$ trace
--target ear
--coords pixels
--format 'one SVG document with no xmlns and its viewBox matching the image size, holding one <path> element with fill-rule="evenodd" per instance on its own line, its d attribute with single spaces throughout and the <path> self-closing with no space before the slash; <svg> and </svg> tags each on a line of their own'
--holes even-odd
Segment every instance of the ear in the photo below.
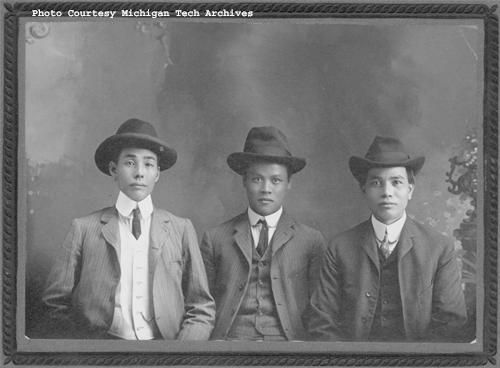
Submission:
<svg viewBox="0 0 500 368">
<path fill-rule="evenodd" d="M 158 182 L 158 181 L 160 177 L 160 169 L 158 165 L 156 176 L 155 179 L 155 183 Z"/>
<path fill-rule="evenodd" d="M 117 171 L 117 166 L 115 162 L 111 161 L 110 161 L 108 165 L 109 172 L 112 177 L 116 179 Z"/>
<path fill-rule="evenodd" d="M 287 188 L 290 189 L 291 189 L 292 185 L 291 179 L 288 180 Z"/>
<path fill-rule="evenodd" d="M 413 184 L 409 184 L 409 191 L 408 200 L 411 200 L 412 198 L 413 192 L 415 188 L 415 185 Z"/>
</svg>

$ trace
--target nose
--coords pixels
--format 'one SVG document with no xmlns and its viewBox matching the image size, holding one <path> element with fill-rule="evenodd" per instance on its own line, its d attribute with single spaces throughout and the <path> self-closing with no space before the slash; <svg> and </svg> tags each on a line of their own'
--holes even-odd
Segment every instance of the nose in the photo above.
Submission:
<svg viewBox="0 0 500 368">
<path fill-rule="evenodd" d="M 136 165 L 135 176 L 137 178 L 143 178 L 144 176 L 144 165 L 140 164 L 138 164 Z"/>
<path fill-rule="evenodd" d="M 393 194 L 393 190 L 392 185 L 388 182 L 384 182 L 382 190 L 383 190 L 383 197 L 391 197 Z"/>
<path fill-rule="evenodd" d="M 271 185 L 270 181 L 266 180 L 265 179 L 262 183 L 261 188 L 261 192 L 264 193 L 270 193 L 271 191 Z"/>
</svg>

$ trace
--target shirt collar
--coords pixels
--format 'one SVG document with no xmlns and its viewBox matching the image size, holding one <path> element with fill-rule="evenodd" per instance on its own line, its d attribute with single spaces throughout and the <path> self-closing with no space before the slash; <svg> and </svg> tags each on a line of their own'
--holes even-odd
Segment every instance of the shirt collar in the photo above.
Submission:
<svg viewBox="0 0 500 368">
<path fill-rule="evenodd" d="M 283 211 L 283 207 L 281 206 L 277 211 L 272 214 L 266 216 L 262 216 L 253 211 L 249 206 L 248 209 L 248 215 L 251 226 L 256 226 L 258 221 L 263 217 L 266 221 L 268 227 L 276 227 Z"/>
<path fill-rule="evenodd" d="M 150 216 L 153 211 L 153 205 L 151 195 L 148 195 L 146 198 L 139 202 L 136 202 L 131 199 L 121 191 L 120 191 L 115 205 L 118 211 L 122 216 L 127 217 L 131 216 L 132 211 L 138 206 L 140 210 L 141 216 L 142 218 L 146 218 Z"/>
<path fill-rule="evenodd" d="M 388 240 L 392 243 L 399 240 L 399 238 L 406 220 L 406 212 L 404 212 L 402 217 L 393 223 L 389 225 L 387 225 L 381 222 L 372 214 L 371 218 L 371 222 L 377 238 L 380 242 L 384 238 L 386 227 L 388 234 Z"/>
</svg>

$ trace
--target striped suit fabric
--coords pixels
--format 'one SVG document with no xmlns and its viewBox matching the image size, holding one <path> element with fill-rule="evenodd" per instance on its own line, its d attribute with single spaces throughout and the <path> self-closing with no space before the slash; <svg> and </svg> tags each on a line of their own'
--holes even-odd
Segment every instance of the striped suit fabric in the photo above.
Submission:
<svg viewBox="0 0 500 368">
<path fill-rule="evenodd" d="M 273 295 L 281 325 L 288 340 L 308 340 L 307 333 L 302 318 L 319 275 L 319 271 L 325 249 L 324 239 L 319 231 L 299 223 L 283 212 L 270 245 L 272 248 L 270 276 Z M 205 263 L 210 290 L 215 299 L 217 308 L 215 327 L 210 339 L 225 339 L 241 305 L 249 284 L 251 273 L 253 243 L 248 216 L 246 212 L 206 232 L 203 237 L 201 245 L 202 256 Z"/>
<path fill-rule="evenodd" d="M 105 337 L 112 321 L 116 288 L 120 279 L 120 267 L 119 263 L 120 247 L 117 210 L 113 207 L 108 207 L 81 218 L 73 220 L 71 227 L 47 280 L 47 287 L 42 298 L 49 311 L 49 324 L 46 329 L 48 334 L 55 335 L 50 337 L 97 338 Z M 207 340 L 212 330 L 215 314 L 215 308 L 213 299 L 209 292 L 204 266 L 200 253 L 196 234 L 190 220 L 175 216 L 167 211 L 155 208 L 151 219 L 149 262 L 151 293 L 153 301 L 155 322 L 164 339 L 196 340 Z"/>
</svg>

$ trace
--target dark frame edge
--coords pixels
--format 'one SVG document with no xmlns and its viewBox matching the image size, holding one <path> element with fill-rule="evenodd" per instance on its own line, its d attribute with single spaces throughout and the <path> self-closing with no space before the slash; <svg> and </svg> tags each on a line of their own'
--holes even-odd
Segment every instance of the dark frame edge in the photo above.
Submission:
<svg viewBox="0 0 500 368">
<path fill-rule="evenodd" d="M 17 18 L 13 5 L 5 2 L 4 6 L 7 11 L 4 16 L 4 117 L 3 134 L 2 197 L 3 245 L 2 302 L 3 314 L 2 318 L 3 328 L 3 352 L 5 356 L 4 363 L 9 363 L 13 358 L 16 348 L 16 305 L 17 297 L 16 293 L 17 247 L 17 174 L 18 116 L 18 103 L 17 88 L 18 84 L 17 55 L 18 33 Z"/>
<path fill-rule="evenodd" d="M 354 356 L 350 354 L 275 354 L 253 355 L 249 353 L 230 354 L 216 353 L 188 354 L 129 353 L 29 353 L 17 351 L 16 337 L 17 233 L 18 117 L 18 51 L 19 17 L 34 7 L 67 10 L 68 5 L 76 9 L 108 7 L 117 10 L 123 7 L 143 6 L 148 3 L 75 3 L 65 2 L 45 3 L 5 3 L 4 27 L 4 98 L 3 155 L 2 177 L 3 269 L 2 308 L 4 364 L 49 365 L 83 364 L 88 365 L 236 365 L 324 365 L 359 366 L 363 365 L 438 366 L 464 366 L 496 364 L 497 345 L 498 249 L 498 89 L 498 17 L 495 13 L 497 6 L 489 7 L 483 4 L 376 4 L 322 3 L 310 4 L 276 3 L 234 3 L 230 5 L 265 12 L 269 17 L 291 15 L 295 13 L 320 13 L 334 17 L 374 17 L 381 16 L 449 18 L 459 17 L 482 18 L 485 26 L 484 89 L 483 107 L 484 111 L 484 176 L 485 180 L 484 207 L 485 241 L 486 245 L 484 266 L 485 290 L 484 317 L 485 327 L 483 332 L 484 346 L 482 353 L 446 355 L 415 355 L 367 354 Z M 151 3 L 151 9 L 172 6 L 186 10 L 198 6 L 216 9 L 229 5 L 224 3 Z"/>
<path fill-rule="evenodd" d="M 485 280 L 485 298 L 484 313 L 485 323 L 484 335 L 485 351 L 491 364 L 496 365 L 497 341 L 497 317 L 498 277 L 497 273 L 498 257 L 498 150 L 498 43 L 498 16 L 493 14 L 497 8 L 496 4 L 485 18 L 485 39 L 484 76 L 485 80 L 484 91 L 484 148 L 485 160 L 484 164 L 485 170 L 485 192 L 484 201 L 485 242 L 487 246 L 485 250 L 485 266 L 484 270 Z"/>
</svg>

